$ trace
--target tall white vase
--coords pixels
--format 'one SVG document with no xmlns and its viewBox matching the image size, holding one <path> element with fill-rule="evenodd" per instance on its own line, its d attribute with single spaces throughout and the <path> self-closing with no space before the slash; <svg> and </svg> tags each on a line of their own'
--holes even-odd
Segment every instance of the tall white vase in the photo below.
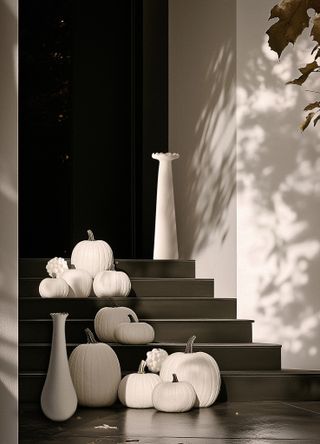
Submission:
<svg viewBox="0 0 320 444">
<path fill-rule="evenodd" d="M 41 397 L 41 407 L 44 414 L 50 419 L 54 421 L 64 421 L 68 419 L 75 413 L 77 406 L 77 397 L 71 377 L 70 372 L 66 348 L 65 329 L 66 319 L 69 313 L 51 313 L 53 324 L 53 329 L 51 351 L 47 374 Z"/>
<path fill-rule="evenodd" d="M 178 249 L 175 208 L 172 169 L 172 161 L 181 157 L 176 153 L 153 153 L 152 158 L 159 161 L 157 192 L 156 211 L 154 246 L 153 259 L 179 259 Z"/>
</svg>

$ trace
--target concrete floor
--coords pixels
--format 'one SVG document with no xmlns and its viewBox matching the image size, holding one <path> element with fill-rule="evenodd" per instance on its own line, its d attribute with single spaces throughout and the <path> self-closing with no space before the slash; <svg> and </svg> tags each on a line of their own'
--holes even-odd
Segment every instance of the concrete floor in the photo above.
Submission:
<svg viewBox="0 0 320 444">
<path fill-rule="evenodd" d="M 38 407 L 27 405 L 20 406 L 20 432 L 19 443 L 24 444 L 123 444 L 127 443 L 148 444 L 206 444 L 255 444 L 283 443 L 298 444 L 313 444 L 320 443 L 320 402 L 273 402 L 243 402 L 221 403 L 205 409 L 195 409 L 188 413 L 172 414 L 158 412 L 153 409 L 126 409 L 121 407 L 109 409 L 89 409 L 79 408 L 75 415 L 65 423 L 55 423 L 48 420 L 43 416 Z"/>
</svg>

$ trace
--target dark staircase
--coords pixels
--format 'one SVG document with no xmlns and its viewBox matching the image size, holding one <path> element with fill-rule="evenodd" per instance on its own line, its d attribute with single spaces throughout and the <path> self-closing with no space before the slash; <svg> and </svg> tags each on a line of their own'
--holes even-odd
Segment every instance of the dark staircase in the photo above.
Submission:
<svg viewBox="0 0 320 444">
<path fill-rule="evenodd" d="M 320 400 L 320 372 L 300 370 L 281 370 L 281 346 L 276 344 L 256 343 L 252 342 L 252 320 L 237 320 L 236 315 L 236 299 L 226 298 L 214 298 L 214 279 L 195 279 L 195 261 L 147 260 L 116 260 L 116 269 L 126 271 L 132 280 L 132 293 L 126 298 L 114 298 L 118 305 L 130 307 L 136 312 L 140 320 L 145 320 L 154 327 L 156 334 L 156 342 L 148 345 L 132 345 L 110 344 L 117 353 L 123 372 L 136 371 L 141 360 L 145 358 L 146 352 L 154 347 L 164 348 L 170 353 L 184 350 L 184 342 L 194 333 L 197 337 L 194 351 L 202 350 L 213 356 L 219 365 L 222 376 L 222 389 L 219 397 L 220 401 L 274 400 Z M 93 329 L 93 320 L 96 313 L 100 308 L 112 304 L 108 298 L 98 298 L 94 296 L 87 298 L 41 298 L 38 293 L 39 282 L 45 275 L 45 265 L 49 259 L 21 259 L 19 269 L 19 402 L 39 402 L 41 390 L 44 382 L 50 353 L 52 325 L 50 312 L 69 312 L 66 327 L 66 334 L 68 355 L 79 343 L 85 342 L 84 328 L 89 327 Z"/>
</svg>

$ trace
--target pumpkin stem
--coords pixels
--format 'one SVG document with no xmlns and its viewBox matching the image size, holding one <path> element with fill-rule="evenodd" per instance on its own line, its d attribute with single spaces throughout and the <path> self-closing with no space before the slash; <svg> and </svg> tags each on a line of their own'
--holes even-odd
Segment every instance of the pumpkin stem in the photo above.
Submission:
<svg viewBox="0 0 320 444">
<path fill-rule="evenodd" d="M 176 374 L 172 374 L 173 379 L 172 382 L 175 383 L 179 382 L 179 381 Z"/>
<path fill-rule="evenodd" d="M 57 278 L 57 274 L 56 273 L 52 273 L 52 278 Z"/>
<path fill-rule="evenodd" d="M 92 231 L 93 230 L 87 230 L 88 238 L 89 241 L 93 241 L 95 240 L 94 235 Z"/>
<path fill-rule="evenodd" d="M 128 317 L 130 321 L 130 323 L 135 323 L 136 321 L 132 314 L 129 314 Z"/>
<path fill-rule="evenodd" d="M 188 339 L 185 350 L 184 354 L 185 353 L 193 353 L 193 345 L 196 338 L 196 336 L 194 335 Z"/>
<path fill-rule="evenodd" d="M 94 335 L 90 329 L 88 328 L 86 328 L 85 331 L 87 338 L 87 343 L 89 344 L 93 344 L 97 343 L 96 339 L 95 339 Z"/>
<path fill-rule="evenodd" d="M 138 372 L 136 373 L 140 374 L 144 374 L 145 373 L 146 361 L 142 360 L 141 361 L 139 365 Z"/>
</svg>

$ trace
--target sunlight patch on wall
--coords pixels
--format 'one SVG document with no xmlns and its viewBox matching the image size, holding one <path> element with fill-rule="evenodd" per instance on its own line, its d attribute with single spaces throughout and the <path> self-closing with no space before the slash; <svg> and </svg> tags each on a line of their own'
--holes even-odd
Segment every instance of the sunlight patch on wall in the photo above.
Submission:
<svg viewBox="0 0 320 444">
<path fill-rule="evenodd" d="M 311 101 L 309 92 L 295 85 L 284 84 L 297 76 L 297 67 L 303 66 L 307 51 L 305 38 L 299 39 L 294 52 L 286 51 L 278 63 L 276 54 L 269 49 L 266 39 L 257 27 L 250 40 L 244 38 L 238 42 L 237 134 L 238 223 L 238 316 L 255 319 L 254 336 L 255 341 L 279 343 L 283 345 L 283 367 L 320 368 L 320 301 L 318 297 L 318 279 L 320 271 L 320 226 L 318 213 L 320 202 L 320 141 L 319 128 L 310 128 L 303 135 L 299 130 L 303 107 Z"/>
</svg>

